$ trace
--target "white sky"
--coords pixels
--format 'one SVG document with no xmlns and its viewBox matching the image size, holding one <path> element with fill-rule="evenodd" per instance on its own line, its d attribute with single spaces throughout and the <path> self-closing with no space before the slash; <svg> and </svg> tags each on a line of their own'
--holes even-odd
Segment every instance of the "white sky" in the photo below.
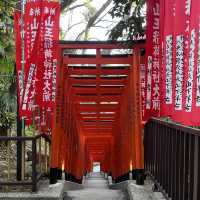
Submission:
<svg viewBox="0 0 200 200">
<path fill-rule="evenodd" d="M 73 27 L 70 31 L 68 31 L 64 39 L 67 40 L 75 40 L 79 33 L 83 31 L 85 29 L 86 25 L 83 14 L 87 10 L 83 7 L 82 7 L 74 9 L 72 12 L 67 12 L 67 13 L 64 17 L 62 14 L 61 19 L 60 25 L 62 29 L 62 30 L 66 31 L 68 27 L 72 26 L 74 24 L 82 22 L 82 23 L 78 25 Z M 103 20 L 107 20 L 110 22 L 105 21 L 97 23 L 97 27 L 91 28 L 89 35 L 89 40 L 106 40 L 108 37 L 108 35 L 106 35 L 107 31 L 113 27 L 115 25 L 109 21 L 113 21 L 112 17 L 108 14 L 104 17 L 103 18 Z M 98 10 L 106 1 L 107 0 L 93 0 L 91 4 L 93 6 Z M 111 9 L 112 5 L 112 4 L 102 13 L 100 18 L 101 18 Z M 71 5 L 72 6 L 73 6 L 81 4 L 85 2 L 85 0 L 78 0 L 77 2 Z M 115 21 L 116 23 L 116 18 Z"/>
</svg>

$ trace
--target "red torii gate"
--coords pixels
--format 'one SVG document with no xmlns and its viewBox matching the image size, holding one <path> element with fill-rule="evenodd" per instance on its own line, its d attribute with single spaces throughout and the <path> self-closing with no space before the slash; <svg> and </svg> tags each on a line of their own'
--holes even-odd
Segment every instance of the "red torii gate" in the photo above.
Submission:
<svg viewBox="0 0 200 200">
<path fill-rule="evenodd" d="M 113 179 L 117 182 L 128 176 L 131 170 L 134 174 L 141 173 L 144 167 L 142 137 L 140 94 L 140 68 L 140 63 L 144 61 L 144 56 L 141 55 L 141 49 L 144 49 L 144 41 L 133 44 L 129 53 L 118 53 L 119 50 L 124 51 L 127 47 L 118 42 L 67 42 L 61 41 L 59 47 L 60 56 L 57 87 L 57 95 L 55 109 L 54 123 L 52 133 L 51 181 L 53 184 L 59 178 L 61 178 L 62 170 L 64 170 L 66 175 L 66 179 L 80 183 L 84 174 L 92 170 L 93 162 L 101 162 L 101 170 L 112 175 Z M 81 51 L 81 55 L 76 53 Z"/>
</svg>

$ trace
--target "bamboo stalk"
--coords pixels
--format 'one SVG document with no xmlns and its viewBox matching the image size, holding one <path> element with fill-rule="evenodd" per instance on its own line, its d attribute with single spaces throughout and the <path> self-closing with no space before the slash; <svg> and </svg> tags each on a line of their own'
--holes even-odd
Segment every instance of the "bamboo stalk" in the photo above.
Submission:
<svg viewBox="0 0 200 200">
<path fill-rule="evenodd" d="M 48 168 L 46 169 L 51 170 L 49 169 L 51 158 L 51 151 L 50 144 L 49 142 L 47 148 L 48 146 L 48 155 L 49 159 L 47 163 Z M 49 172 L 49 171 L 48 170 L 48 172 Z"/>
<path fill-rule="evenodd" d="M 10 158 L 11 152 L 10 154 L 11 143 L 9 140 L 7 143 L 7 157 L 6 155 L 7 163 L 7 172 L 8 170 L 7 177 L 7 181 L 10 181 L 11 175 L 11 169 Z M 8 132 L 8 136 L 12 135 L 11 134 L 10 135 L 11 131 L 10 129 Z M 9 187 L 7 185 L 6 191 L 9 191 Z"/>
<path fill-rule="evenodd" d="M 45 139 L 45 172 L 47 175 L 48 171 L 48 164 L 47 151 L 47 141 Z"/>
<path fill-rule="evenodd" d="M 25 180 L 25 141 L 22 141 L 22 180 Z M 22 119 L 22 136 L 25 136 L 25 129 L 24 116 Z"/>
<path fill-rule="evenodd" d="M 37 135 L 34 133 L 36 132 L 35 128 L 36 130 L 35 125 L 35 104 L 32 109 L 32 118 L 33 132 L 33 136 Z"/>
<path fill-rule="evenodd" d="M 42 172 L 42 168 L 41 157 L 41 146 L 42 140 L 41 142 L 42 138 L 40 136 L 39 141 L 39 168 L 40 172 Z"/>
</svg>

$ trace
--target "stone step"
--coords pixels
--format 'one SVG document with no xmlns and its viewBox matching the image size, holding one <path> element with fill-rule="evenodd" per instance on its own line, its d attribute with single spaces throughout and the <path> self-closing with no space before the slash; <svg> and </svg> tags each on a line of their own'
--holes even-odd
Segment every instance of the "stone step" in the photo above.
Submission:
<svg viewBox="0 0 200 200">
<path fill-rule="evenodd" d="M 153 182 L 149 180 L 147 180 L 144 185 L 138 185 L 134 182 L 136 181 L 129 181 L 129 183 L 127 187 L 127 190 L 129 194 L 130 198 L 130 200 L 166 200 L 166 199 L 161 192 L 153 192 L 152 187 L 153 189 Z"/>
</svg>

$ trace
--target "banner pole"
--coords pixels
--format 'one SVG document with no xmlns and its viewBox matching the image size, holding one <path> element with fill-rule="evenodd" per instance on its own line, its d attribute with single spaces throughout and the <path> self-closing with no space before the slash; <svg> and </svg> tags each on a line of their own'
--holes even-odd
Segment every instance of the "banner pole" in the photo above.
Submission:
<svg viewBox="0 0 200 200">
<path fill-rule="evenodd" d="M 22 45 L 22 81 L 23 87 L 22 87 L 24 91 L 24 84 L 25 86 L 24 81 L 24 76 L 25 60 L 25 54 L 24 50 L 25 52 L 24 45 L 25 42 L 24 39 L 25 32 L 24 27 L 24 22 L 25 6 L 26 0 L 22 0 L 21 7 L 21 29 Z"/>
<path fill-rule="evenodd" d="M 21 61 L 22 67 L 22 91 L 23 89 L 22 96 L 24 92 L 25 82 L 24 74 L 25 62 L 25 51 L 24 47 L 25 43 L 24 38 L 25 34 L 24 25 L 24 20 L 25 6 L 26 0 L 22 0 L 21 3 L 21 35 L 22 41 L 21 39 L 22 43 L 22 63 Z M 22 174 L 22 180 L 24 180 L 25 176 L 25 144 L 26 143 L 22 142 L 22 165 L 21 165 L 22 167 L 21 172 L 22 170 L 21 176 Z M 25 136 L 25 120 L 23 115 L 22 118 L 22 136 Z M 23 97 L 20 103 L 21 105 L 22 103 Z"/>
<path fill-rule="evenodd" d="M 35 136 L 36 130 L 36 109 L 37 107 L 35 103 L 36 102 L 35 98 L 36 100 L 36 96 L 34 96 L 34 100 L 32 108 L 32 118 L 33 132 L 33 136 Z"/>
<path fill-rule="evenodd" d="M 25 34 L 24 25 L 24 20 L 25 6 L 26 0 L 22 0 L 21 3 L 21 35 L 22 41 L 21 39 L 22 43 L 22 62 L 21 60 L 22 68 L 22 91 L 23 89 L 22 96 L 24 92 L 25 81 L 23 80 L 25 80 L 24 76 L 25 60 L 25 52 L 24 45 L 25 43 L 24 38 Z M 22 115 L 22 127 L 24 127 L 24 118 Z M 24 137 L 24 130 L 22 134 Z M 22 103 L 21 101 L 20 103 Z"/>
<path fill-rule="evenodd" d="M 38 105 L 38 129 L 40 134 L 41 128 L 41 122 L 40 118 L 41 116 L 40 107 Z"/>
<path fill-rule="evenodd" d="M 17 144 L 17 180 L 20 181 L 21 181 L 22 177 L 22 172 L 21 174 L 22 170 L 22 143 L 18 141 Z M 17 95 L 17 105 L 18 103 L 17 108 L 17 136 L 20 137 L 22 136 L 22 122 L 20 118 L 20 110 L 19 112 L 20 106 L 20 102 L 19 104 L 20 100 L 19 95 Z M 19 90 L 18 86 L 17 89 L 18 90 Z"/>
</svg>

